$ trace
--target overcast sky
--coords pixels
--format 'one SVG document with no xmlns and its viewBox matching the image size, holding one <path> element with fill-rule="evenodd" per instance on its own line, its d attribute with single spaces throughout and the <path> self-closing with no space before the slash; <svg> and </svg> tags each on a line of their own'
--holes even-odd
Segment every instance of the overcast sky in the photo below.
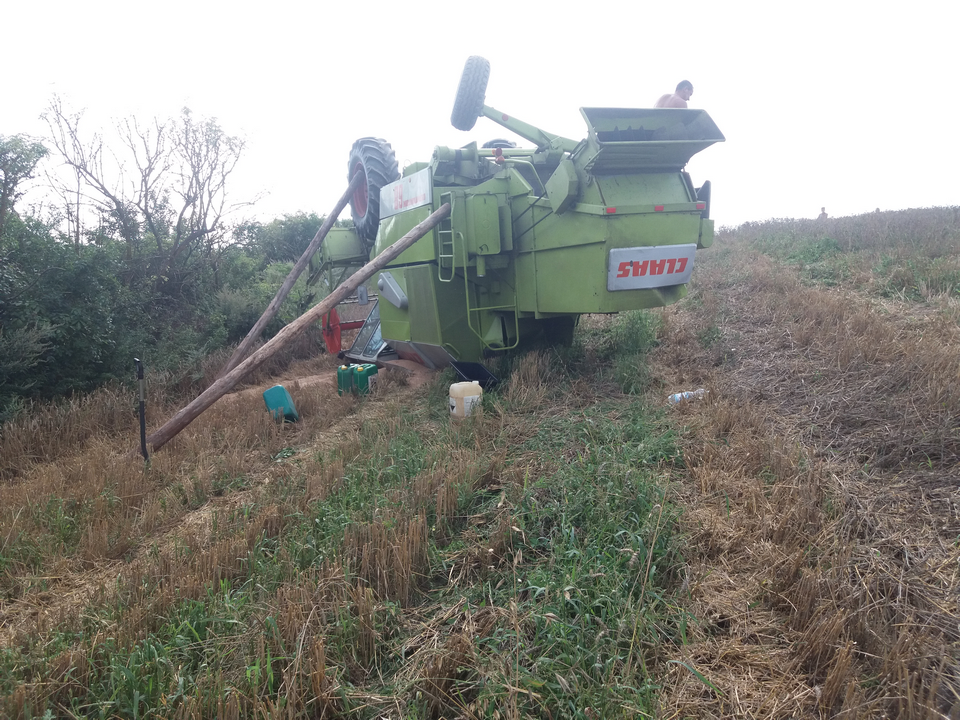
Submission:
<svg viewBox="0 0 960 720">
<path fill-rule="evenodd" d="M 348 151 L 356 138 L 374 134 L 392 143 L 401 164 L 429 159 L 435 145 L 457 146 L 504 136 L 506 131 L 484 118 L 468 134 L 453 129 L 448 120 L 465 57 L 480 54 L 492 62 L 486 103 L 550 132 L 580 140 L 586 133 L 580 106 L 649 107 L 684 78 L 695 84 L 690 106 L 707 110 L 727 139 L 695 156 L 688 166 L 696 184 L 713 181 L 713 215 L 723 226 L 776 217 L 816 217 L 823 205 L 831 216 L 914 207 L 960 204 L 960 140 L 956 75 L 960 5 L 952 2 L 721 2 L 632 0 L 627 2 L 436 2 L 432 0 L 250 3 L 169 0 L 159 3 L 103 0 L 11 2 L 2 11 L 5 69 L 0 106 L 0 135 L 47 133 L 39 115 L 57 93 L 69 109 L 86 111 L 84 122 L 90 131 L 126 115 L 170 117 L 188 106 L 197 116 L 216 117 L 228 132 L 246 137 L 248 146 L 232 188 L 235 199 L 267 193 L 255 208 L 262 219 L 303 210 L 327 214 L 345 188 Z"/>
</svg>

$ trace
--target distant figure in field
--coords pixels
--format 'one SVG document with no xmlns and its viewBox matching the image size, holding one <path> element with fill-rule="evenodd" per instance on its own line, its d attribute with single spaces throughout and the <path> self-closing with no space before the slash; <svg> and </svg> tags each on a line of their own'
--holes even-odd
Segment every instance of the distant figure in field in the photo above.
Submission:
<svg viewBox="0 0 960 720">
<path fill-rule="evenodd" d="M 683 80 L 678 84 L 674 93 L 661 96 L 654 106 L 657 108 L 688 108 L 687 102 L 691 97 L 693 93 L 693 84 L 686 80 Z"/>
<path fill-rule="evenodd" d="M 829 217 L 825 211 L 825 207 L 821 207 L 821 212 L 817 219 L 820 220 L 825 220 Z"/>
</svg>

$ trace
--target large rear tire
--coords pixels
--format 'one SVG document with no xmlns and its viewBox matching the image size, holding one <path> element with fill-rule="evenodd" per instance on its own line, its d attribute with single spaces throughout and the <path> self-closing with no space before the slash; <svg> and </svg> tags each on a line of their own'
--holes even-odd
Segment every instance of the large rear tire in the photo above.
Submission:
<svg viewBox="0 0 960 720">
<path fill-rule="evenodd" d="M 348 180 L 352 180 L 357 173 L 363 173 L 365 179 L 353 194 L 350 201 L 352 215 L 356 231 L 361 240 L 369 246 L 375 240 L 379 225 L 380 199 L 380 191 L 382 187 L 400 178 L 398 164 L 393 150 L 389 143 L 379 138 L 365 137 L 357 140 L 351 150 L 348 165 Z"/>
<path fill-rule="evenodd" d="M 548 347 L 557 346 L 563 346 L 568 347 L 573 344 L 574 333 L 579 320 L 579 315 L 571 315 L 542 319 L 538 321 L 542 334 L 542 340 Z"/>
<path fill-rule="evenodd" d="M 466 61 L 459 85 L 451 118 L 452 125 L 459 130 L 468 131 L 472 129 L 481 113 L 484 105 L 486 87 L 489 79 L 490 67 L 489 61 L 479 56 L 469 56 Z"/>
</svg>

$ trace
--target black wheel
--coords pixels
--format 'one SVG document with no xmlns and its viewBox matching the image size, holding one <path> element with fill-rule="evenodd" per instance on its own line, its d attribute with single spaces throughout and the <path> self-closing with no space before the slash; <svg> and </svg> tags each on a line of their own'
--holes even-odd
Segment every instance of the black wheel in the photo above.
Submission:
<svg viewBox="0 0 960 720">
<path fill-rule="evenodd" d="M 459 85 L 451 118 L 452 125 L 459 130 L 468 131 L 472 129 L 481 113 L 484 105 L 486 87 L 489 79 L 490 67 L 489 61 L 479 56 L 469 56 L 466 61 Z"/>
<path fill-rule="evenodd" d="M 571 316 L 564 316 L 542 319 L 537 322 L 542 333 L 542 341 L 547 347 L 556 346 L 570 346 L 573 342 L 574 332 L 579 320 L 579 315 L 573 315 Z"/>
<path fill-rule="evenodd" d="M 348 165 L 348 180 L 352 180 L 357 173 L 364 173 L 365 179 L 354 192 L 350 201 L 352 216 L 357 233 L 361 240 L 369 244 L 375 240 L 379 224 L 380 192 L 382 187 L 399 179 L 400 175 L 395 154 L 388 142 L 378 138 L 367 137 L 356 140 L 351 150 Z"/>
<path fill-rule="evenodd" d="M 481 147 L 484 149 L 492 149 L 497 148 L 504 149 L 517 147 L 517 143 L 506 139 L 497 138 L 486 142 Z"/>
</svg>

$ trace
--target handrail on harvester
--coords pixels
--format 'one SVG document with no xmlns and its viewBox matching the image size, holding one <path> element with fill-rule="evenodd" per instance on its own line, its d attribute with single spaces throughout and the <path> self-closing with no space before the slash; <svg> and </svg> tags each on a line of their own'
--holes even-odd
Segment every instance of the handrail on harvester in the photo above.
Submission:
<svg viewBox="0 0 960 720">
<path fill-rule="evenodd" d="M 544 150 L 552 148 L 564 152 L 571 153 L 579 146 L 580 142 L 557 135 L 551 135 L 536 127 L 484 104 L 481 111 L 481 115 L 537 145 L 539 150 Z"/>
</svg>

